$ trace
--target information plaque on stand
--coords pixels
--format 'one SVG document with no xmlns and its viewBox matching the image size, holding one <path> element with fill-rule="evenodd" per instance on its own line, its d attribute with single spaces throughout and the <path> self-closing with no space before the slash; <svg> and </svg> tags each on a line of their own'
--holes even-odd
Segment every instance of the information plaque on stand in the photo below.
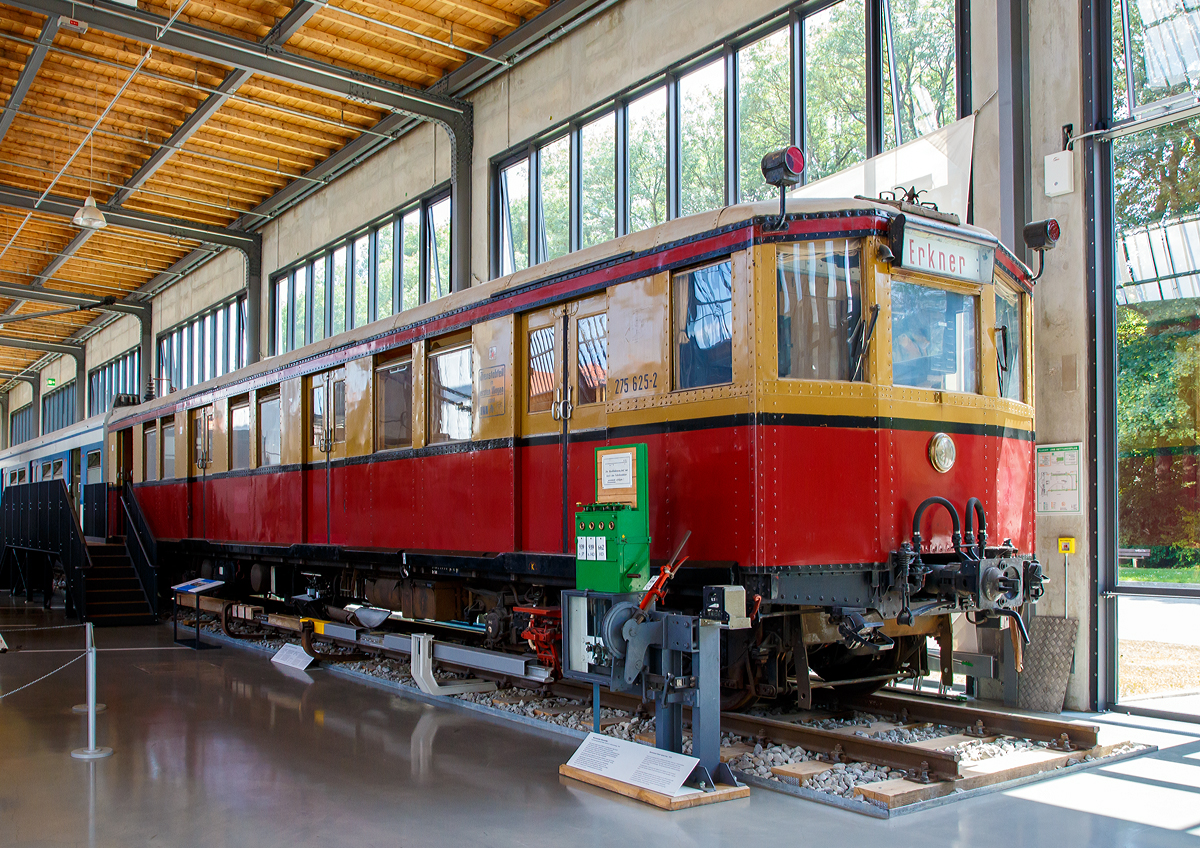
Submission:
<svg viewBox="0 0 1200 848">
<path fill-rule="evenodd" d="M 200 641 L 200 596 L 212 591 L 224 585 L 224 581 L 205 578 L 198 578 L 193 580 L 172 586 L 174 607 L 173 612 L 173 641 L 177 644 L 192 648 L 196 650 L 219 648 L 219 645 L 204 643 Z M 189 643 L 178 640 L 178 626 L 179 594 L 191 595 L 195 596 L 195 605 L 194 640 Z"/>
</svg>

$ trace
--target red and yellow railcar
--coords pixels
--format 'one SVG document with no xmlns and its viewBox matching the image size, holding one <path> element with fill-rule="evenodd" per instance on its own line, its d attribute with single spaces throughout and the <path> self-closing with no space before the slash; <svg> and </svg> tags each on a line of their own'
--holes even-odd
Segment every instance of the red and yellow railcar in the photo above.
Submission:
<svg viewBox="0 0 1200 848">
<path fill-rule="evenodd" d="M 783 227 L 769 204 L 738 206 L 674 221 L 449 296 L 195 387 L 113 414 L 108 433 L 111 474 L 130 481 L 161 549 L 186 568 L 213 567 L 248 593 L 282 600 L 308 588 L 308 597 L 412 607 L 471 625 L 487 618 L 490 642 L 514 641 L 511 608 L 532 597 L 553 604 L 558 589 L 573 586 L 572 508 L 593 499 L 593 453 L 597 445 L 643 442 L 649 446 L 651 558 L 665 561 L 687 531 L 689 567 L 747 585 L 768 610 L 802 615 L 811 659 L 819 660 L 840 610 L 858 610 L 861 621 L 895 617 L 894 602 L 881 603 L 920 504 L 937 495 L 956 509 L 929 512 L 917 542 L 916 561 L 960 556 L 949 514 L 978 498 L 991 540 L 1004 540 L 1004 555 L 1032 554 L 1034 543 L 1033 391 L 1030 272 L 988 233 L 912 207 L 849 199 L 789 202 Z M 726 685 L 783 691 L 799 626 L 783 617 L 752 632 L 754 662 L 732 663 Z M 887 626 L 894 635 L 938 632 L 945 606 Z"/>
</svg>

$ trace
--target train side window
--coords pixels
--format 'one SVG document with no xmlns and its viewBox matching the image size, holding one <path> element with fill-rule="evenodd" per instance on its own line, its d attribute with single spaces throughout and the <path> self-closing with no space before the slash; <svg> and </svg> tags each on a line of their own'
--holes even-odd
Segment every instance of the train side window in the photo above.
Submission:
<svg viewBox="0 0 1200 848">
<path fill-rule="evenodd" d="M 312 377 L 312 446 L 321 449 L 323 439 L 329 439 L 331 444 L 345 442 L 345 370 L 341 368 Z"/>
<path fill-rule="evenodd" d="M 532 330 L 529 334 L 529 388 L 528 411 L 532 413 L 548 412 L 553 404 L 554 390 L 557 383 L 556 352 L 555 347 L 555 325 Z"/>
<path fill-rule="evenodd" d="M 281 464 L 281 443 L 280 398 L 278 389 L 267 395 L 260 393 L 258 399 L 258 464 L 261 467 Z"/>
<path fill-rule="evenodd" d="M 600 313 L 579 318 L 576 325 L 577 339 L 577 369 L 578 401 L 579 405 L 605 402 L 608 366 L 607 335 L 607 313 Z"/>
<path fill-rule="evenodd" d="M 101 465 L 101 451 L 92 451 L 87 454 L 86 462 L 87 464 L 86 479 L 86 483 L 90 485 L 102 482 Z"/>
<path fill-rule="evenodd" d="M 243 397 L 230 403 L 230 447 L 231 469 L 237 470 L 250 468 L 250 410 L 248 397 Z"/>
<path fill-rule="evenodd" d="M 998 281 L 995 286 L 995 343 L 997 354 L 997 373 L 1001 397 L 1024 402 L 1023 381 L 1024 376 L 1023 361 L 1023 350 L 1024 338 L 1023 331 L 1022 296 Z"/>
<path fill-rule="evenodd" d="M 17 480 L 18 484 L 25 484 L 27 480 L 27 474 L 26 469 L 19 469 L 18 474 L 18 478 Z"/>
<path fill-rule="evenodd" d="M 978 296 L 892 279 L 891 286 L 893 383 L 897 385 L 965 393 L 978 393 L 977 332 Z"/>
<path fill-rule="evenodd" d="M 472 432 L 473 390 L 472 367 L 472 347 L 468 345 L 437 351 L 429 356 L 428 377 L 428 427 L 430 444 L 469 440 Z"/>
<path fill-rule="evenodd" d="M 675 353 L 675 389 L 682 390 L 732 382 L 732 287 L 731 262 L 727 260 L 673 275 L 673 330 Z"/>
<path fill-rule="evenodd" d="M 59 459 L 60 460 L 54 460 L 52 464 L 52 479 L 64 479 L 63 460 Z"/>
<path fill-rule="evenodd" d="M 161 421 L 162 460 L 161 473 L 161 479 L 166 480 L 175 478 L 175 417 L 164 417 Z M 96 456 L 97 483 L 99 480 L 99 452 Z M 91 458 L 89 454 L 89 482 L 91 478 Z"/>
<path fill-rule="evenodd" d="M 144 425 L 143 432 L 143 481 L 152 482 L 158 479 L 157 421 Z"/>
<path fill-rule="evenodd" d="M 323 378 L 313 378 L 312 388 L 311 422 L 312 432 L 312 447 L 321 448 L 325 433 L 326 426 L 325 422 L 326 392 L 325 382 Z"/>
<path fill-rule="evenodd" d="M 44 481 L 52 479 L 52 465 L 50 461 L 46 461 L 41 464 L 41 469 L 40 480 Z"/>
<path fill-rule="evenodd" d="M 391 361 L 376 368 L 376 391 L 375 402 L 377 449 L 382 450 L 409 447 L 412 442 L 412 405 L 413 379 L 411 358 L 400 361 Z"/>
<path fill-rule="evenodd" d="M 848 381 L 866 379 L 863 339 L 860 261 L 861 241 L 838 239 L 776 245 L 776 286 L 778 341 L 778 373 L 781 378 Z"/>
</svg>

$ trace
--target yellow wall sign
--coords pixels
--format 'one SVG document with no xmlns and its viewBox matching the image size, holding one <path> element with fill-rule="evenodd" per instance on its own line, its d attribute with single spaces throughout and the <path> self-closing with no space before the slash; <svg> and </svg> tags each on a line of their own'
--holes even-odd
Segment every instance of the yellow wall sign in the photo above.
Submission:
<svg viewBox="0 0 1200 848">
<path fill-rule="evenodd" d="M 1074 554 L 1076 551 L 1076 539 L 1073 537 L 1058 537 L 1058 552 L 1064 554 Z"/>
</svg>

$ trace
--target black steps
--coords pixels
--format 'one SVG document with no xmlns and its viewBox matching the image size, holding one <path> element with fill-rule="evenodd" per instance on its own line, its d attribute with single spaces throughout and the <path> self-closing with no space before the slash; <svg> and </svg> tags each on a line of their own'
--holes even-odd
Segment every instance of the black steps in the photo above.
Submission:
<svg viewBox="0 0 1200 848">
<path fill-rule="evenodd" d="M 89 557 L 92 563 L 85 573 L 85 593 L 86 619 L 98 626 L 112 626 L 154 624 L 158 620 L 147 601 L 140 581 L 123 544 L 88 544 Z"/>
</svg>

